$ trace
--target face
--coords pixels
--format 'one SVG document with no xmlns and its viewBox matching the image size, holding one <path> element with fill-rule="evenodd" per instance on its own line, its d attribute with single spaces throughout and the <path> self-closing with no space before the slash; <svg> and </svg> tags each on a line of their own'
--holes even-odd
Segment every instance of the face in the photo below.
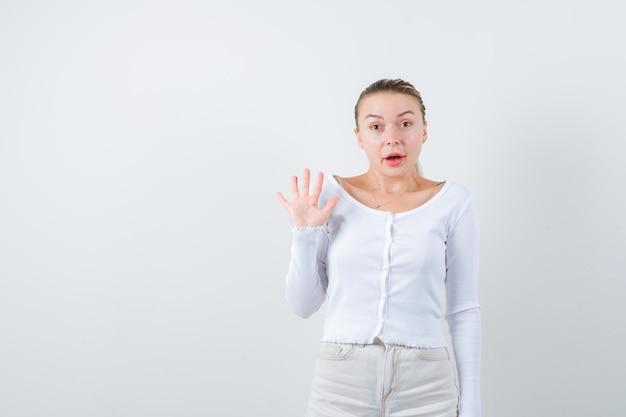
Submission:
<svg viewBox="0 0 626 417">
<path fill-rule="evenodd" d="M 358 126 L 355 130 L 358 145 L 364 148 L 370 163 L 370 168 L 378 171 L 382 174 L 392 176 L 401 175 L 413 170 L 421 152 L 422 145 L 427 139 L 427 129 L 417 99 L 406 94 L 391 92 L 380 92 L 364 97 L 360 104 L 358 111 Z"/>
</svg>

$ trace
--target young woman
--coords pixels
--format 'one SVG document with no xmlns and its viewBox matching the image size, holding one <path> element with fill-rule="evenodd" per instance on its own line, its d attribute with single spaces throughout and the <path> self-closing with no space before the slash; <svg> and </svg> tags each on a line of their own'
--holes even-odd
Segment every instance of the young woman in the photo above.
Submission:
<svg viewBox="0 0 626 417">
<path fill-rule="evenodd" d="M 363 174 L 347 178 L 319 173 L 315 184 L 311 187 L 309 170 L 305 170 L 302 179 L 292 178 L 292 200 L 277 192 L 278 199 L 288 211 L 293 231 L 292 256 L 286 279 L 286 300 L 297 315 L 307 318 L 328 300 L 321 349 L 318 356 L 307 413 L 307 417 L 401 417 L 479 417 L 481 412 L 480 383 L 481 322 L 477 291 L 478 261 L 478 221 L 472 194 L 460 184 L 426 179 L 420 175 L 417 166 L 422 146 L 428 139 L 424 105 L 420 93 L 408 82 L 398 79 L 383 79 L 373 83 L 362 92 L 355 107 L 356 139 L 369 161 L 369 168 Z M 448 349 L 441 320 L 446 317 L 454 355 Z"/>
</svg>

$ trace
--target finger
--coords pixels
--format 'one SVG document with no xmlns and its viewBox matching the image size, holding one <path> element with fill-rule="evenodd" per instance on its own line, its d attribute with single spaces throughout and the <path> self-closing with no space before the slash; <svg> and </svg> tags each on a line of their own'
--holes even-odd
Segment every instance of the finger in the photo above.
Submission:
<svg viewBox="0 0 626 417">
<path fill-rule="evenodd" d="M 292 195 L 294 199 L 298 198 L 300 195 L 300 194 L 298 186 L 298 177 L 296 176 L 292 176 L 291 186 L 292 190 Z"/>
<path fill-rule="evenodd" d="M 316 199 L 318 198 L 321 193 L 322 187 L 323 186 L 324 174 L 320 171 L 317 175 L 316 183 L 313 190 L 312 196 Z"/>
<path fill-rule="evenodd" d="M 310 179 L 310 171 L 309 169 L 305 169 L 303 174 L 302 193 L 303 195 L 307 196 L 309 195 Z"/>
<path fill-rule="evenodd" d="M 322 212 L 327 216 L 329 216 L 331 212 L 332 212 L 339 200 L 339 197 L 334 197 L 330 199 L 322 210 Z"/>
<path fill-rule="evenodd" d="M 322 185 L 324 182 L 324 173 L 320 171 L 320 172 L 317 173 L 317 178 L 315 183 L 315 187 L 313 189 L 313 194 L 317 194 L 319 196 L 322 191 Z"/>
<path fill-rule="evenodd" d="M 281 192 L 277 192 L 276 195 L 279 201 L 282 205 L 286 207 L 288 201 Z"/>
</svg>

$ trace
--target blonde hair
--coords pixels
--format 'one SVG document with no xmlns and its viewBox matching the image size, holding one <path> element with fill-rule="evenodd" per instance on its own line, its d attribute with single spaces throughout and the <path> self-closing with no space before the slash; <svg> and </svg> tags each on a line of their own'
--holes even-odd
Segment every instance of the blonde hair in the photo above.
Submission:
<svg viewBox="0 0 626 417">
<path fill-rule="evenodd" d="M 356 125 L 358 129 L 358 119 L 359 107 L 362 101 L 366 96 L 382 92 L 392 92 L 404 94 L 411 96 L 418 101 L 422 116 L 423 121 L 425 121 L 425 107 L 420 92 L 410 83 L 401 79 L 381 79 L 371 84 L 362 91 L 356 103 L 354 112 Z"/>
</svg>

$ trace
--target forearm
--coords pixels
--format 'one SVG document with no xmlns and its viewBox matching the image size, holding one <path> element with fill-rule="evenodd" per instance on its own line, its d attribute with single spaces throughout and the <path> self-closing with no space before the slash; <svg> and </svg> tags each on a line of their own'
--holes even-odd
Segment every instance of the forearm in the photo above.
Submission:
<svg viewBox="0 0 626 417">
<path fill-rule="evenodd" d="M 475 308 L 457 313 L 448 317 L 448 321 L 456 363 L 459 379 L 459 384 L 461 399 L 460 408 L 461 410 L 460 417 L 481 417 L 481 409 L 480 380 L 481 356 L 481 325 L 480 308 Z"/>
<path fill-rule="evenodd" d="M 324 248 L 325 231 L 321 226 L 314 228 L 294 228 L 291 252 L 291 259 L 286 280 L 285 294 L 288 304 L 297 315 L 303 318 L 307 318 L 319 309 L 325 298 L 326 292 L 326 276 L 323 262 L 320 258 L 320 253 Z"/>
</svg>

